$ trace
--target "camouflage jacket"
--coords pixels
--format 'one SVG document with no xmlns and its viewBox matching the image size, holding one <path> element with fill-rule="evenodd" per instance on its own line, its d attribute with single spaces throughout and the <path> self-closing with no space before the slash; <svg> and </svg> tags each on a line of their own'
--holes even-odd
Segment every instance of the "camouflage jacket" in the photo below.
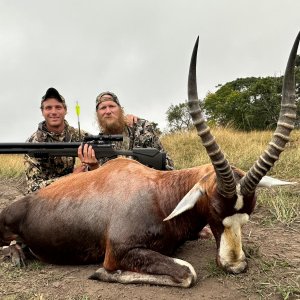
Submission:
<svg viewBox="0 0 300 300">
<path fill-rule="evenodd" d="M 39 158 L 35 158 L 25 155 L 24 160 L 26 180 L 27 180 L 27 193 L 33 192 L 39 189 L 48 185 L 60 177 L 68 174 L 73 172 L 75 161 L 75 157 L 59 157 Z M 45 120 L 39 124 L 37 131 L 31 135 L 27 142 L 37 143 L 44 142 L 79 142 L 80 140 L 78 129 L 71 127 L 65 120 L 65 127 L 64 131 L 60 134 L 53 133 L 48 131 L 46 127 Z M 86 133 L 81 130 L 81 134 L 83 135 Z"/>
<path fill-rule="evenodd" d="M 123 141 L 118 142 L 114 142 L 116 150 L 130 150 L 136 147 L 149 148 L 155 148 L 165 153 L 165 151 L 161 143 L 159 138 L 154 129 L 152 123 L 144 119 L 138 119 L 138 122 L 132 127 L 126 126 L 123 132 Z M 167 161 L 166 162 L 166 166 L 167 170 L 174 170 L 174 163 L 167 153 L 166 157 Z M 104 163 L 113 158 L 102 158 L 99 160 L 100 166 Z"/>
</svg>

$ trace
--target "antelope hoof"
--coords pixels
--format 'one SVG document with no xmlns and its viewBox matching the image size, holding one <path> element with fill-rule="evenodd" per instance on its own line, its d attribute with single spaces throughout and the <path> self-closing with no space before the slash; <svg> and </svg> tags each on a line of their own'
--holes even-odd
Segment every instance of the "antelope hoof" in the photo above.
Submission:
<svg viewBox="0 0 300 300">
<path fill-rule="evenodd" d="M 201 239 L 211 239 L 213 238 L 213 234 L 209 226 L 205 226 L 198 234 L 198 237 Z"/>
<path fill-rule="evenodd" d="M 20 245 L 14 241 L 8 246 L 6 246 L 2 247 L 2 251 L 1 251 L 4 258 L 10 260 L 13 265 L 17 267 L 24 267 L 26 266 L 25 259 L 26 259 L 23 251 Z"/>
<path fill-rule="evenodd" d="M 246 260 L 245 260 L 237 262 L 228 264 L 221 266 L 224 270 L 225 271 L 231 274 L 239 274 L 245 272 L 247 269 L 248 265 Z"/>
</svg>

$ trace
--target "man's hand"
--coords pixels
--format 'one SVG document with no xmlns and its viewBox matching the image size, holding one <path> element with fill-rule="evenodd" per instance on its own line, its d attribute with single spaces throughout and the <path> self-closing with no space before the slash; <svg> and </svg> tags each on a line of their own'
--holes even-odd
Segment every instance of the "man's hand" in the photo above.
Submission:
<svg viewBox="0 0 300 300">
<path fill-rule="evenodd" d="M 92 147 L 92 145 L 86 144 L 82 145 L 80 145 L 78 149 L 78 158 L 80 159 L 81 163 L 81 165 L 75 168 L 73 172 L 74 173 L 78 173 L 86 171 L 88 166 L 88 170 L 94 170 L 98 168 L 99 166 L 99 164 L 94 151 Z"/>
<path fill-rule="evenodd" d="M 131 127 L 136 123 L 137 123 L 138 117 L 134 115 L 129 114 L 125 116 L 127 125 Z"/>
</svg>

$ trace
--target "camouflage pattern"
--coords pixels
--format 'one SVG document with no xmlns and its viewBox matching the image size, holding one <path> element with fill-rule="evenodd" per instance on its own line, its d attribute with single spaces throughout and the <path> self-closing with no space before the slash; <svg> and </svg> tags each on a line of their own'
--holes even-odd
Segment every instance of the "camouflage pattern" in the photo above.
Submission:
<svg viewBox="0 0 300 300">
<path fill-rule="evenodd" d="M 130 150 L 136 147 L 149 148 L 156 148 L 162 152 L 166 152 L 163 147 L 157 134 L 156 134 L 152 123 L 144 119 L 138 119 L 138 122 L 132 127 L 126 126 L 123 132 L 123 141 L 115 142 L 115 150 Z M 167 170 L 174 170 L 174 163 L 167 153 L 167 157 L 166 166 Z M 99 160 L 100 166 L 106 162 L 114 157 L 110 158 L 102 158 Z"/>
<path fill-rule="evenodd" d="M 43 102 L 48 99 L 50 98 L 54 98 L 58 101 L 62 103 L 64 108 L 66 108 L 67 107 L 65 102 L 65 98 L 61 95 L 59 93 L 55 88 L 49 88 L 46 92 L 46 94 L 42 97 L 41 102 L 41 110 L 43 107 Z"/>
<path fill-rule="evenodd" d="M 24 160 L 25 169 L 25 173 L 27 181 L 27 193 L 30 193 L 48 185 L 56 180 L 60 177 L 68 174 L 73 172 L 75 161 L 75 157 L 59 157 L 39 158 L 35 158 L 25 155 Z M 45 120 L 39 124 L 38 129 L 27 141 L 28 142 L 36 143 L 45 142 L 77 142 L 81 141 L 78 130 L 72 127 L 65 120 L 65 127 L 64 131 L 60 134 L 53 133 L 47 130 Z M 81 130 L 81 137 L 86 133 Z"/>
<path fill-rule="evenodd" d="M 103 95 L 110 95 L 112 97 L 112 101 L 114 101 L 119 107 L 120 105 L 120 103 L 118 98 L 114 93 L 107 91 L 108 92 L 103 92 L 98 95 L 96 99 L 96 111 L 98 107 L 98 105 L 102 102 L 108 101 L 106 100 L 108 99 L 104 99 Z"/>
<path fill-rule="evenodd" d="M 27 194 L 35 191 L 50 184 L 61 177 L 73 172 L 75 161 L 75 157 L 61 157 L 35 158 L 25 155 L 24 157 L 25 173 L 27 181 Z M 115 142 L 115 149 L 120 150 L 129 150 L 136 147 L 141 147 L 145 148 L 150 147 L 165 152 L 157 134 L 154 131 L 152 123 L 143 119 L 139 119 L 137 123 L 132 127 L 126 126 L 123 133 L 123 141 Z M 39 124 L 38 129 L 27 141 L 28 142 L 36 143 L 45 142 L 78 142 L 83 139 L 80 139 L 78 129 L 71 127 L 65 120 L 65 130 L 60 134 L 47 131 L 45 120 Z M 174 166 L 173 162 L 167 153 L 167 163 L 166 161 L 167 170 L 173 170 Z M 100 165 L 113 158 L 103 158 L 99 160 Z M 81 136 L 88 134 L 81 130 Z"/>
</svg>

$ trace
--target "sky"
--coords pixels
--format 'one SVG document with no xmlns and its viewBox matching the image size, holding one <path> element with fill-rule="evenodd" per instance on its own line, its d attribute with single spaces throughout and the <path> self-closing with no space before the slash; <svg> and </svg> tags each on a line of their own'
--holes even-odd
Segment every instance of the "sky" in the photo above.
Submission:
<svg viewBox="0 0 300 300">
<path fill-rule="evenodd" d="M 55 87 L 66 100 L 68 107 L 67 121 L 74 127 L 78 126 L 75 108 L 77 100 L 81 108 L 80 127 L 93 134 L 98 133 L 95 115 L 95 98 L 102 91 L 112 91 L 117 95 L 126 112 L 156 122 L 161 130 L 167 129 L 166 113 L 169 107 L 184 102 L 187 98 L 187 80 L 190 57 L 196 39 L 199 35 L 199 44 L 197 70 L 198 93 L 201 100 L 209 92 L 215 92 L 216 86 L 236 79 L 252 76 L 281 76 L 284 72 L 290 50 L 300 27 L 300 0 L 139 0 L 25 0 L 0 0 L 0 142 L 24 142 L 37 128 L 38 124 L 43 118 L 39 107 L 41 98 L 49 87 Z"/>
</svg>

